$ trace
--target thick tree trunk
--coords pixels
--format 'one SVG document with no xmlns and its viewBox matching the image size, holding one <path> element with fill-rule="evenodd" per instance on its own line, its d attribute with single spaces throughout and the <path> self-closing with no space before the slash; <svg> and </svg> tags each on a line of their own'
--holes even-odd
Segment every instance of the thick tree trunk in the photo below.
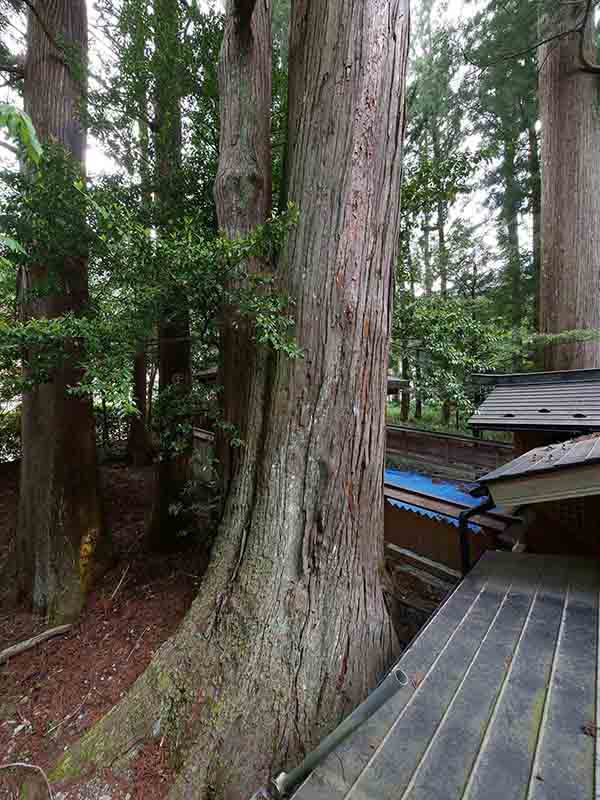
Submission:
<svg viewBox="0 0 600 800">
<path fill-rule="evenodd" d="M 133 374 L 133 386 L 132 399 L 137 411 L 137 415 L 132 415 L 129 424 L 127 450 L 130 461 L 135 467 L 147 466 L 151 460 L 151 450 L 147 425 L 147 389 L 146 385 L 147 375 L 147 361 L 145 348 L 142 344 L 134 357 Z"/>
<path fill-rule="evenodd" d="M 18 555 L 20 590 L 37 612 L 48 615 L 52 622 L 60 623 L 75 619 L 81 610 L 97 566 L 102 537 L 101 509 L 98 492 L 94 417 L 91 400 L 74 396 L 66 390 L 80 381 L 81 373 L 77 366 L 77 342 L 66 344 L 69 354 L 63 366 L 57 368 L 49 382 L 37 386 L 22 396 L 22 456 L 18 525 Z M 25 109 L 31 117 L 41 139 L 59 142 L 84 168 L 86 139 L 79 117 L 79 106 L 85 88 L 82 84 L 87 66 L 87 21 L 85 0 L 37 0 L 28 20 L 28 44 L 24 90 Z M 79 315 L 88 304 L 88 276 L 86 258 L 80 256 L 65 260 L 58 270 L 43 264 L 30 266 L 21 277 L 21 313 L 24 318 L 48 318 L 71 312 Z M 62 52 L 57 49 L 57 42 L 63 42 L 70 58 L 80 59 L 79 65 L 70 69 Z M 54 288 L 50 293 L 46 291 L 50 277 Z M 44 29 L 54 36 L 52 42 Z M 36 296 L 36 289 L 44 290 Z"/>
<path fill-rule="evenodd" d="M 194 522 L 184 491 L 191 478 L 192 433 L 190 408 L 186 408 L 191 387 L 191 358 L 189 316 L 184 301 L 176 287 L 172 291 L 172 306 L 166 310 L 158 328 L 159 342 L 159 395 L 161 407 L 161 453 L 157 467 L 154 506 L 149 531 L 150 546 L 161 551 L 180 547 L 182 534 L 191 532 Z M 172 223 L 181 216 L 180 176 L 182 139 L 179 76 L 177 72 L 181 14 L 179 0 L 154 0 L 155 74 L 155 122 L 154 141 L 157 164 L 157 183 L 156 212 L 159 235 L 164 234 Z"/>
<path fill-rule="evenodd" d="M 214 192 L 219 226 L 231 238 L 244 236 L 267 220 L 272 204 L 270 126 L 272 69 L 271 56 L 271 0 L 253 0 L 249 3 L 228 0 L 228 16 L 219 64 L 220 110 L 220 157 Z M 222 323 L 220 355 L 221 359 L 219 380 L 223 388 L 221 404 L 223 427 L 218 430 L 217 451 L 225 494 L 250 445 L 248 436 L 251 387 L 257 372 L 266 375 L 267 365 L 255 363 L 265 359 L 265 353 L 257 353 L 252 340 L 251 324 L 232 309 L 227 309 Z M 260 259 L 251 259 L 245 267 L 250 274 L 265 270 L 269 268 Z M 232 435 L 243 442 L 242 447 L 232 447 L 230 443 Z M 251 424 L 262 428 L 262 419 L 254 419 Z M 262 393 L 266 389 L 254 383 L 254 389 Z M 255 403 L 260 407 L 263 401 L 257 396 Z"/>
<path fill-rule="evenodd" d="M 390 314 L 390 286 L 398 239 L 405 72 L 408 49 L 409 14 L 406 0 L 314 0 L 294 4 L 292 18 L 290 109 L 290 198 L 299 206 L 299 223 L 289 238 L 280 272 L 281 286 L 295 301 L 297 339 L 306 356 L 293 362 L 278 356 L 265 415 L 265 439 L 259 453 L 254 501 L 242 526 L 237 509 L 245 499 L 249 474 L 244 465 L 233 482 L 222 528 L 203 587 L 180 631 L 162 649 L 128 696 L 68 754 L 55 776 L 74 772 L 87 762 L 107 763 L 124 755 L 134 742 L 155 735 L 183 759 L 183 768 L 169 798 L 245 798 L 279 768 L 292 766 L 372 688 L 395 654 L 396 640 L 383 603 L 380 580 L 383 555 L 382 473 L 385 441 L 384 412 Z"/>
<path fill-rule="evenodd" d="M 580 71 L 579 34 L 572 33 L 539 48 L 540 115 L 542 123 L 542 247 L 540 301 L 540 333 L 556 334 L 577 329 L 600 329 L 600 76 Z M 600 368 L 600 341 L 551 344 L 545 347 L 545 369 Z M 581 20 L 586 3 L 561 4 L 557 18 L 543 22 L 543 35 L 573 28 Z M 592 13 L 585 32 L 585 51 L 589 59 L 594 60 Z"/>
</svg>

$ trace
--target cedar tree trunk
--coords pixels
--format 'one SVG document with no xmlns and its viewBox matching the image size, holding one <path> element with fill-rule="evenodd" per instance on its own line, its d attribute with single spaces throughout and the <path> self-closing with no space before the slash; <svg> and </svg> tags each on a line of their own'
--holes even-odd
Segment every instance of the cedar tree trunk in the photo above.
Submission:
<svg viewBox="0 0 600 800">
<path fill-rule="evenodd" d="M 306 356 L 293 361 L 277 356 L 264 415 L 264 440 L 257 448 L 256 483 L 246 480 L 244 463 L 232 483 L 223 523 L 201 591 L 177 634 L 164 645 L 127 696 L 66 755 L 53 777 L 76 774 L 87 762 L 119 764 L 135 744 L 153 736 L 162 740 L 182 769 L 168 797 L 244 799 L 281 768 L 292 767 L 372 689 L 395 655 L 397 643 L 383 601 L 380 578 L 383 567 L 383 471 L 391 275 L 398 241 L 405 74 L 408 46 L 409 16 L 407 0 L 302 0 L 293 4 L 290 49 L 290 198 L 299 207 L 299 223 L 290 235 L 280 267 L 280 285 L 295 300 L 296 336 Z M 249 484 L 254 497 L 247 517 L 240 525 L 239 504 L 246 504 Z M 265 6 L 258 0 L 254 14 L 262 14 Z"/>
<path fill-rule="evenodd" d="M 77 365 L 77 342 L 66 344 L 69 355 L 49 380 L 24 394 L 22 406 L 22 457 L 17 542 L 20 589 L 38 613 L 46 614 L 55 623 L 73 620 L 78 616 L 93 578 L 102 537 L 101 511 L 98 493 L 94 418 L 91 399 L 72 396 L 67 390 L 81 379 L 81 372 Z M 87 21 L 85 0 L 34 0 L 35 13 L 30 9 L 28 23 L 28 43 L 24 90 L 25 109 L 30 115 L 42 141 L 52 140 L 62 145 L 84 168 L 86 135 L 79 118 L 79 108 L 85 89 L 81 82 L 87 68 Z M 21 313 L 24 318 L 48 318 L 71 312 L 80 314 L 88 304 L 88 274 L 86 257 L 66 258 L 58 269 L 42 264 L 31 265 L 21 276 Z M 69 69 L 58 46 L 60 40 L 71 58 L 80 58 L 80 68 Z"/>
<path fill-rule="evenodd" d="M 270 124 L 272 81 L 271 0 L 252 0 L 244 2 L 228 0 L 228 16 L 219 63 L 220 113 L 220 156 L 214 191 L 219 227 L 232 239 L 246 235 L 267 220 L 271 210 L 272 198 Z M 250 321 L 237 314 L 234 309 L 226 309 L 221 327 L 220 366 L 219 381 L 223 388 L 221 402 L 223 427 L 217 430 L 217 451 L 225 494 L 248 448 L 251 423 L 248 415 L 252 406 L 261 408 L 265 386 L 253 381 L 256 373 L 266 375 L 266 354 L 257 352 L 253 344 Z M 246 268 L 249 273 L 264 271 L 268 268 L 260 259 L 251 259 Z M 243 442 L 242 447 L 232 448 L 229 443 L 232 433 Z M 252 425 L 262 426 L 261 420 L 253 420 Z M 258 390 L 259 396 L 249 399 Z"/>
<path fill-rule="evenodd" d="M 542 253 L 540 287 L 540 333 L 556 334 L 577 329 L 600 329 L 600 75 L 583 72 L 579 55 L 580 33 L 572 33 L 539 48 L 540 73 L 539 78 L 540 113 L 542 124 Z M 600 368 L 600 341 L 557 343 L 546 346 L 544 355 L 545 369 Z M 560 4 L 557 16 L 545 21 L 542 32 L 545 36 L 574 28 L 580 22 L 586 3 Z M 590 14 L 584 35 L 584 52 L 591 61 L 594 51 L 593 14 Z"/>
</svg>

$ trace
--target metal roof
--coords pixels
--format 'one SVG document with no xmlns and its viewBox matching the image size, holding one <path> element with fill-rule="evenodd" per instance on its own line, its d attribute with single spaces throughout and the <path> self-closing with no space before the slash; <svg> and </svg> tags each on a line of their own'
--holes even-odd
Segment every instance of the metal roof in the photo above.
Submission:
<svg viewBox="0 0 600 800">
<path fill-rule="evenodd" d="M 470 492 L 479 484 L 475 482 L 460 481 L 448 479 L 440 479 L 424 474 L 408 470 L 384 469 L 384 480 L 385 484 L 398 488 L 417 492 L 464 505 L 471 506 L 477 505 L 479 501 L 474 499 Z"/>
<path fill-rule="evenodd" d="M 424 517 L 448 524 L 459 529 L 459 520 L 458 511 L 456 516 L 444 513 L 389 497 L 386 497 L 386 500 L 392 507 L 411 512 Z M 475 523 L 468 521 L 467 525 L 469 529 L 476 533 L 481 533 L 481 527 Z"/>
<path fill-rule="evenodd" d="M 600 463 L 600 434 L 593 434 L 564 442 L 536 448 L 482 477 L 479 482 L 484 483 L 527 476 Z"/>
<path fill-rule="evenodd" d="M 416 472 L 388 469 L 384 470 L 384 491 L 385 501 L 394 507 L 458 527 L 459 517 L 464 510 L 480 505 L 481 501 L 472 492 L 481 484 L 447 479 L 439 479 Z M 494 508 L 474 515 L 468 523 L 470 529 L 478 533 L 484 528 L 502 532 L 514 519 L 508 509 Z"/>
<path fill-rule="evenodd" d="M 422 630 L 397 663 L 410 681 L 322 763 L 295 793 L 294 800 L 493 800 L 591 800 L 600 780 L 600 768 L 595 759 L 597 723 L 598 649 L 598 591 L 600 587 L 600 564 L 582 559 L 488 551 Z"/>
<path fill-rule="evenodd" d="M 574 432 L 579 431 L 600 431 L 600 378 L 558 381 L 556 382 L 508 383 L 495 386 L 469 421 L 471 427 L 484 430 L 538 430 Z"/>
<path fill-rule="evenodd" d="M 591 380 L 600 381 L 600 369 L 588 368 L 590 369 L 580 369 L 557 371 L 517 373 L 475 373 L 471 375 L 471 380 L 480 385 L 501 385 L 550 383 L 555 384 L 560 383 L 586 381 Z"/>
</svg>

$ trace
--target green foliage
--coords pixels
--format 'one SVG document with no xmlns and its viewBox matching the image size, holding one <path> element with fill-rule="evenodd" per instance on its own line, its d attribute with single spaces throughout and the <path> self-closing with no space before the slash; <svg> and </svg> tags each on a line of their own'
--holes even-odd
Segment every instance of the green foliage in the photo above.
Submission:
<svg viewBox="0 0 600 800">
<path fill-rule="evenodd" d="M 12 104 L 4 103 L 0 103 L 0 127 L 6 127 L 9 136 L 16 144 L 22 157 L 33 164 L 38 164 L 42 155 L 42 148 L 34 128 L 32 121 L 26 113 Z"/>
<path fill-rule="evenodd" d="M 21 448 L 20 437 L 21 433 L 20 428 L 21 420 L 20 409 L 4 411 L 0 414 L 0 462 L 12 461 L 20 457 Z"/>
<path fill-rule="evenodd" d="M 258 342 L 293 357 L 299 353 L 294 342 L 289 301 L 277 291 L 271 275 L 248 276 L 244 268 L 249 258 L 261 257 L 268 264 L 281 247 L 290 226 L 295 224 L 297 213 L 293 207 L 244 238 L 233 241 L 204 231 L 201 217 L 185 216 L 160 236 L 147 217 L 140 186 L 111 178 L 86 187 L 80 177 L 77 166 L 57 148 L 49 148 L 34 176 L 5 176 L 8 190 L 0 210 L 0 221 L 11 236 L 0 252 L 4 312 L 0 320 L 0 373 L 15 394 L 36 382 L 50 380 L 55 369 L 73 354 L 69 343 L 77 341 L 77 356 L 84 375 L 73 391 L 103 398 L 114 408 L 131 414 L 131 366 L 140 341 L 153 348 L 158 323 L 189 311 L 192 322 L 192 345 L 209 355 L 218 343 L 218 320 L 224 308 L 236 308 L 252 321 Z M 52 318 L 16 320 L 13 301 L 16 277 L 29 264 L 43 264 L 45 279 L 29 300 L 48 294 L 58 298 L 65 290 L 63 270 L 65 260 L 88 259 L 90 278 L 90 298 L 84 315 L 58 314 Z M 26 373 L 14 367 L 20 361 L 28 367 Z"/>
<path fill-rule="evenodd" d="M 486 320 L 487 310 L 485 301 L 474 301 L 456 298 L 422 297 L 412 300 L 406 296 L 396 305 L 393 328 L 393 354 L 396 359 L 411 356 L 413 363 L 419 365 L 419 375 L 414 377 L 415 390 L 424 400 L 437 402 L 448 401 L 464 411 L 471 411 L 473 404 L 470 394 L 469 379 L 472 373 L 496 370 L 506 363 L 510 355 L 510 340 L 494 320 Z"/>
</svg>

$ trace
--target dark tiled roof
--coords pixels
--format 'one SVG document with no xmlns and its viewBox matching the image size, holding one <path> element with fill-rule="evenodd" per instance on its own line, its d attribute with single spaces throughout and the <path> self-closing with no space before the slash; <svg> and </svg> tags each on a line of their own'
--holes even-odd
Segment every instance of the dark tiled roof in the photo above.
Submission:
<svg viewBox="0 0 600 800">
<path fill-rule="evenodd" d="M 600 431 L 600 378 L 580 380 L 567 380 L 562 382 L 508 383 L 495 386 L 469 422 L 470 427 L 487 430 L 528 430 L 569 431 Z"/>
<path fill-rule="evenodd" d="M 600 434 L 593 434 L 568 441 L 541 447 L 532 450 L 484 476 L 480 480 L 481 484 L 498 480 L 509 479 L 576 467 L 600 463 Z"/>
<path fill-rule="evenodd" d="M 294 800 L 480 800 L 587 800 L 595 795 L 596 701 L 598 666 L 598 591 L 600 587 L 600 565 L 583 559 L 488 551 L 432 618 L 400 659 L 398 666 L 406 673 L 409 682 L 343 743 L 310 776 L 294 796 Z"/>
</svg>

